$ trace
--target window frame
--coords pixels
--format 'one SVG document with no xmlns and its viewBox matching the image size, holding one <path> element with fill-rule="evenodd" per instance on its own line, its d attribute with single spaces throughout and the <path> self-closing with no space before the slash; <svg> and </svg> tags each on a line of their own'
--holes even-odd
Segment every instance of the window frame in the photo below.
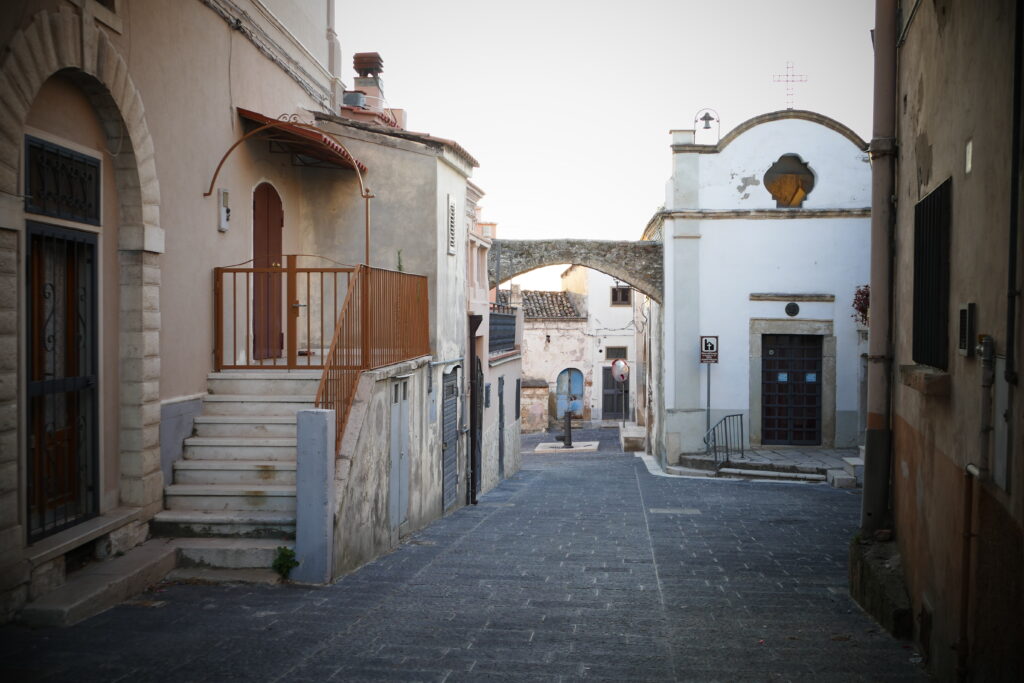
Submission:
<svg viewBox="0 0 1024 683">
<path fill-rule="evenodd" d="M 628 285 L 623 285 L 621 286 L 611 286 L 610 303 L 611 306 L 632 306 L 632 288 Z M 617 300 L 616 292 L 624 292 L 624 300 Z"/>
</svg>

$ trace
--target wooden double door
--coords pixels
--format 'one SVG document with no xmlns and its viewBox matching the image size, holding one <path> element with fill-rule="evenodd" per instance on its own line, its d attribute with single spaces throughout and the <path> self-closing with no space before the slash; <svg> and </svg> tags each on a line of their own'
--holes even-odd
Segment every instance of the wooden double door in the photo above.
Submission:
<svg viewBox="0 0 1024 683">
<path fill-rule="evenodd" d="M 767 334 L 762 336 L 762 443 L 768 445 L 821 445 L 823 337 L 819 335 L 775 335 Z"/>
</svg>

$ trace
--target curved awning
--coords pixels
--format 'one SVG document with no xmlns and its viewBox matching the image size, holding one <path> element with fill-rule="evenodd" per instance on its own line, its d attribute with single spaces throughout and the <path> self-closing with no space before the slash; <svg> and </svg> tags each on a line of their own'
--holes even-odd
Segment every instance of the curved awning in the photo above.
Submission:
<svg viewBox="0 0 1024 683">
<path fill-rule="evenodd" d="M 312 125 L 276 119 L 242 108 L 237 109 L 240 116 L 261 126 L 267 126 L 258 136 L 270 142 L 275 150 L 292 154 L 299 165 L 319 167 L 340 167 L 367 172 L 367 167 L 355 158 L 351 154 L 328 135 L 317 131 Z"/>
</svg>

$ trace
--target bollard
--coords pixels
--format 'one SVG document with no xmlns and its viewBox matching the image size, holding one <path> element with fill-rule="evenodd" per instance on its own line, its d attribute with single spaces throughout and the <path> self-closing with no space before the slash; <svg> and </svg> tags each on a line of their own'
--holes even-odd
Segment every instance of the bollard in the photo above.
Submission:
<svg viewBox="0 0 1024 683">
<path fill-rule="evenodd" d="M 564 414 L 565 423 L 563 448 L 573 448 L 572 435 L 572 414 L 571 410 L 567 409 Z"/>
</svg>

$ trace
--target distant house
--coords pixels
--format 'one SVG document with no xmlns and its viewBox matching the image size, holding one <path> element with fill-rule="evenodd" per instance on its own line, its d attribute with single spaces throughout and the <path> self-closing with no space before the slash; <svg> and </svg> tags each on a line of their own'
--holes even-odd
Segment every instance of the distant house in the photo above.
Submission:
<svg viewBox="0 0 1024 683">
<path fill-rule="evenodd" d="M 577 419 L 590 420 L 593 377 L 592 349 L 588 343 L 586 317 L 577 308 L 567 292 L 521 290 L 514 284 L 512 290 L 498 290 L 499 302 L 508 301 L 521 307 L 523 313 L 522 372 L 532 390 L 523 397 L 522 413 L 531 429 L 543 428 L 562 420 L 566 411 L 570 410 Z M 538 385 L 542 382 L 548 386 L 548 392 L 541 392 Z"/>
<path fill-rule="evenodd" d="M 672 463 L 682 453 L 703 452 L 706 429 L 728 415 L 741 414 L 749 446 L 786 445 L 854 446 L 857 442 L 861 355 L 867 349 L 852 317 L 851 304 L 856 288 L 868 281 L 870 173 L 865 142 L 843 124 L 815 112 L 787 110 L 760 115 L 741 124 L 714 144 L 695 144 L 693 130 L 672 131 L 672 176 L 667 186 L 665 207 L 653 216 L 642 237 L 664 243 L 664 302 L 643 301 L 638 313 L 651 323 L 638 330 L 651 402 L 642 404 L 649 430 L 649 448 L 663 460 Z M 717 338 L 718 361 L 708 369 L 699 362 L 702 336 Z M 707 405 L 710 380 L 710 412 Z"/>
</svg>

